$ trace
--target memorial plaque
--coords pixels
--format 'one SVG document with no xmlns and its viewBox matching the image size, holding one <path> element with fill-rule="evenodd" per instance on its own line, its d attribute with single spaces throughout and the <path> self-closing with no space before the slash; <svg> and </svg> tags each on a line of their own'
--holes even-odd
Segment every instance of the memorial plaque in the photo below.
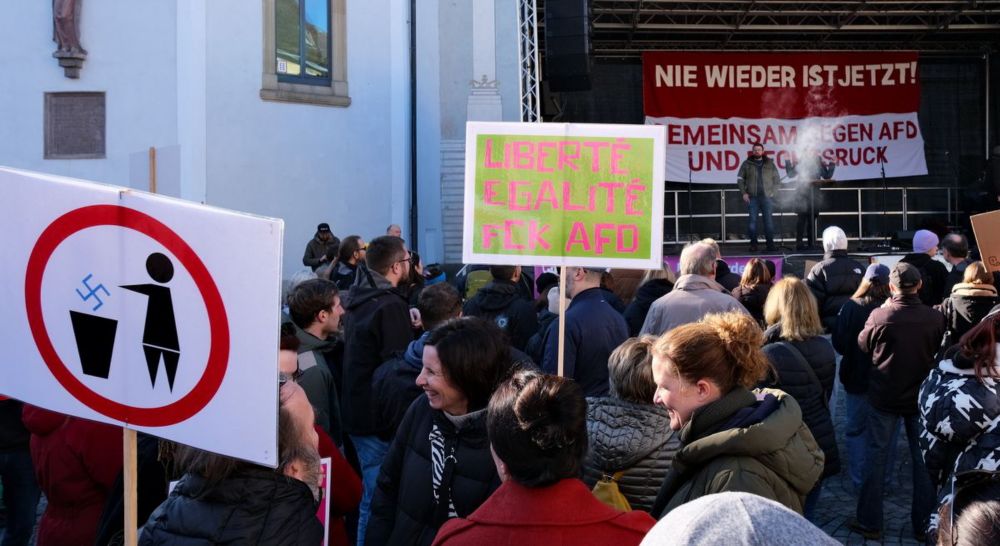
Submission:
<svg viewBox="0 0 1000 546">
<path fill-rule="evenodd" d="M 105 92 L 61 92 L 45 94 L 45 140 L 44 159 L 105 159 L 106 123 Z"/>
</svg>

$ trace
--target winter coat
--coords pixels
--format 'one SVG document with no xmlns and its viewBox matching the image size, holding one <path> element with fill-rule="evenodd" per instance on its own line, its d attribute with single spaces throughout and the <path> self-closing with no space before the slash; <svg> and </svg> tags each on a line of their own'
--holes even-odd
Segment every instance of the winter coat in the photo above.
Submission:
<svg viewBox="0 0 1000 546">
<path fill-rule="evenodd" d="M 346 292 L 355 284 L 359 269 L 358 265 L 345 262 L 338 262 L 335 267 L 331 272 L 329 279 L 337 285 L 338 290 Z"/>
<path fill-rule="evenodd" d="M 900 261 L 913 265 L 920 270 L 923 284 L 919 290 L 920 299 L 925 305 L 932 306 L 939 305 L 947 294 L 944 292 L 948 271 L 945 265 L 924 253 L 911 253 L 904 256 Z"/>
<path fill-rule="evenodd" d="M 373 435 L 381 432 L 376 428 L 372 392 L 372 380 L 375 370 L 395 353 L 405 350 L 412 339 L 409 309 L 406 301 L 394 288 L 358 286 L 352 288 L 350 302 L 343 320 L 345 345 L 344 358 L 344 374 L 341 407 L 345 432 L 361 436 Z M 384 283 L 384 278 L 379 278 L 380 283 Z"/>
<path fill-rule="evenodd" d="M 737 184 L 740 192 L 754 197 L 758 195 L 758 185 L 763 184 L 763 193 L 769 198 L 774 198 L 776 194 L 780 176 L 773 160 L 766 156 L 762 156 L 760 174 L 758 174 L 758 161 L 748 157 L 740 166 L 737 177 Z"/>
<path fill-rule="evenodd" d="M 998 302 L 997 289 L 990 284 L 968 283 L 960 283 L 955 285 L 949 297 L 944 300 L 938 308 L 945 317 L 947 334 L 945 343 L 946 347 L 959 342 L 960 338 L 969 330 L 980 322 Z"/>
<path fill-rule="evenodd" d="M 884 413 L 906 416 L 918 414 L 917 397 L 919 388 L 934 364 L 934 358 L 945 330 L 944 317 L 940 312 L 923 304 L 916 294 L 897 294 L 887 303 L 872 311 L 863 329 L 858 336 L 858 345 L 861 350 L 871 355 L 874 367 L 870 372 L 869 378 L 868 401 L 873 408 Z"/>
<path fill-rule="evenodd" d="M 302 374 L 297 383 L 302 387 L 315 411 L 316 423 L 339 445 L 343 445 L 343 431 L 339 395 L 340 386 L 338 379 L 342 376 L 340 363 L 343 347 L 337 336 L 322 340 L 296 326 L 296 336 L 300 341 L 297 363 Z"/>
<path fill-rule="evenodd" d="M 680 431 L 681 448 L 675 455 L 672 467 L 662 486 L 653 509 L 653 515 L 659 517 L 680 505 L 702 496 L 725 491 L 739 491 L 756 494 L 780 503 L 801 514 L 805 497 L 813 488 L 823 473 L 824 456 L 802 419 L 801 409 L 793 397 L 779 390 L 765 389 L 753 391 L 738 386 L 724 397 L 696 410 L 689 421 Z"/>
<path fill-rule="evenodd" d="M 507 334 L 511 344 L 521 350 L 525 349 L 532 334 L 536 332 L 538 327 L 537 316 L 531 302 L 521 297 L 515 284 L 511 281 L 495 280 L 479 290 L 463 307 L 463 315 L 478 317 L 494 322 Z"/>
<path fill-rule="evenodd" d="M 715 281 L 725 288 L 727 291 L 732 292 L 740 284 L 741 276 L 737 274 L 732 273 L 728 265 L 725 261 L 718 259 L 716 262 L 717 266 L 716 270 Z"/>
<path fill-rule="evenodd" d="M 376 425 L 382 439 L 391 442 L 404 416 L 414 400 L 422 394 L 423 390 L 415 384 L 423 366 L 422 359 L 424 344 L 430 332 L 426 332 L 419 338 L 411 342 L 405 351 L 393 357 L 377 368 L 373 376 L 372 392 Z"/>
<path fill-rule="evenodd" d="M 764 311 L 764 305 L 769 294 L 770 290 L 773 285 L 769 283 L 764 283 L 751 286 L 740 285 L 732 290 L 732 295 L 747 311 L 747 312 L 763 326 L 765 324 Z"/>
<path fill-rule="evenodd" d="M 641 334 L 650 334 L 658 336 L 680 325 L 700 321 L 706 314 L 733 311 L 747 313 L 746 309 L 719 284 L 710 278 L 693 274 L 681 275 L 675 284 L 673 290 L 653 303 L 641 330 Z"/>
<path fill-rule="evenodd" d="M 589 448 L 584 466 L 584 481 L 591 489 L 604 475 L 611 476 L 620 471 L 625 471 L 617 482 L 619 489 L 629 502 L 632 509 L 650 511 L 660 486 L 670 468 L 672 459 L 679 446 L 679 436 L 670 429 L 668 413 L 665 408 L 648 404 L 639 404 L 611 397 L 588 399 L 587 422 Z"/>
<path fill-rule="evenodd" d="M 557 324 L 558 315 L 546 309 L 537 314 L 538 320 L 538 329 L 531 337 L 525 349 L 525 353 L 536 363 L 542 362 L 544 356 L 545 342 L 546 335 L 551 324 L 555 322 Z"/>
<path fill-rule="evenodd" d="M 349 535 L 345 519 L 358 510 L 362 497 L 362 483 L 360 478 L 332 439 L 314 424 L 319 440 L 318 450 L 321 458 L 330 458 L 329 472 L 331 477 L 331 487 L 326 493 L 329 504 L 329 546 L 349 546 L 354 542 Z"/>
<path fill-rule="evenodd" d="M 987 377 L 981 381 L 976 378 L 972 363 L 953 350 L 928 376 L 921 387 L 919 399 L 922 429 L 918 440 L 925 463 L 935 485 L 940 492 L 938 498 L 940 505 L 950 501 L 951 481 L 957 473 L 975 469 L 997 470 L 1000 465 L 1000 380 Z M 994 375 L 1000 376 L 1000 357 L 994 364 Z M 932 515 L 931 527 L 937 527 L 937 510 Z"/>
<path fill-rule="evenodd" d="M 850 299 L 862 281 L 866 268 L 856 261 L 848 257 L 846 250 L 834 250 L 825 254 L 823 260 L 815 265 L 809 272 L 805 282 L 816 298 L 822 323 L 827 332 L 831 332 L 835 325 L 840 309 L 845 302 Z"/>
<path fill-rule="evenodd" d="M 860 348 L 858 344 L 858 336 L 863 329 L 868 318 L 872 311 L 880 306 L 884 302 L 876 302 L 869 305 L 863 305 L 852 299 L 848 299 L 842 306 L 832 333 L 831 340 L 835 350 L 843 356 L 840 363 L 839 378 L 844 387 L 846 392 L 857 395 L 865 394 L 868 390 L 869 374 L 873 367 L 871 355 Z"/>
<path fill-rule="evenodd" d="M 970 259 L 966 259 L 952 266 L 952 268 L 945 279 L 945 285 L 942 293 L 946 296 L 950 295 L 955 285 L 963 282 L 965 269 L 974 261 Z"/>
<path fill-rule="evenodd" d="M 564 375 L 577 381 L 583 389 L 586 396 L 606 396 L 610 390 L 607 362 L 612 351 L 628 338 L 628 328 L 624 318 L 606 301 L 603 289 L 591 288 L 576 294 L 567 308 L 565 319 Z M 541 370 L 551 374 L 557 373 L 558 359 L 559 322 L 554 320 L 547 332 Z"/>
<path fill-rule="evenodd" d="M 564 479 L 546 487 L 528 488 L 509 479 L 477 510 L 465 519 L 453 519 L 443 526 L 434 542 L 434 546 L 479 546 L 510 545 L 637 546 L 655 522 L 647 513 L 640 511 L 620 512 L 600 502 L 579 479 Z"/>
<path fill-rule="evenodd" d="M 794 397 L 800 407 L 803 420 L 824 453 L 825 459 L 823 478 L 837 474 L 840 470 L 839 453 L 829 403 L 835 387 L 836 365 L 836 354 L 830 342 L 820 335 L 801 341 L 782 339 L 780 335 L 781 324 L 777 323 L 766 330 L 764 349 L 776 373 L 776 377 L 771 376 L 764 382 L 767 386 L 779 389 Z M 778 345 L 782 341 L 795 348 L 812 368 L 818 383 L 803 367 L 797 358 L 785 347 Z"/>
<path fill-rule="evenodd" d="M 94 544 L 100 518 L 111 489 L 122 467 L 121 428 L 65 415 L 28 405 L 23 408 L 23 424 L 31 433 L 31 454 L 38 485 L 49 502 L 39 524 L 38 546 L 73 546 Z"/>
<path fill-rule="evenodd" d="M 23 424 L 22 419 L 22 403 L 16 400 L 8 399 L 0 399 L 0 454 L 16 452 L 25 452 L 29 451 L 30 434 Z"/>
<path fill-rule="evenodd" d="M 369 546 L 396 545 L 430 545 L 441 526 L 448 518 L 469 516 L 499 487 L 500 482 L 491 454 L 486 429 L 486 410 L 479 410 L 457 429 L 444 412 L 430 408 L 426 395 L 422 395 L 411 405 L 383 462 L 371 506 L 371 513 L 364 543 Z M 442 452 L 432 459 L 432 434 L 436 430 L 443 441 Z M 434 482 L 439 480 L 440 488 L 435 493 Z"/>
<path fill-rule="evenodd" d="M 623 314 L 628 326 L 630 337 L 638 336 L 651 306 L 653 302 L 670 292 L 673 287 L 673 283 L 666 279 L 652 279 L 639 286 L 632 302 L 628 304 Z"/>
<path fill-rule="evenodd" d="M 322 259 L 326 254 L 328 248 L 333 247 L 339 247 L 341 242 L 339 238 L 331 234 L 331 239 L 328 241 L 322 241 L 319 237 L 318 231 L 311 240 L 307 244 L 303 257 L 303 265 L 310 267 L 314 271 L 325 262 Z"/>
<path fill-rule="evenodd" d="M 323 536 L 323 528 L 316 516 L 317 505 L 308 486 L 303 482 L 270 469 L 248 467 L 214 485 L 209 485 L 204 478 L 195 474 L 186 474 L 177 484 L 168 498 L 151 516 L 143 528 L 139 542 L 139 546 L 212 545 L 285 546 L 314 546 L 321 543 Z"/>
</svg>

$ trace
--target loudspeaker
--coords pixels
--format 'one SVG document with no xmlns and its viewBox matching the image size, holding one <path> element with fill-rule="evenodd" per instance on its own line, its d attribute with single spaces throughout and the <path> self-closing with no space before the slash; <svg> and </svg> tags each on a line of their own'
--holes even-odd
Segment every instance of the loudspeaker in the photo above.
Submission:
<svg viewBox="0 0 1000 546">
<path fill-rule="evenodd" d="M 590 42 L 591 26 L 589 8 L 589 0 L 547 0 L 544 7 L 545 25 L 545 64 L 543 68 L 550 90 L 554 92 L 573 91 L 585 91 L 591 89 L 591 67 Z"/>
</svg>

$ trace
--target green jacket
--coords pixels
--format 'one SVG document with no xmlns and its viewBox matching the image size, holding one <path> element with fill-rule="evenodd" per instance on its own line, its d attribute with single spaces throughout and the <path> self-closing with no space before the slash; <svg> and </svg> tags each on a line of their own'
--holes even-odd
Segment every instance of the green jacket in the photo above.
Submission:
<svg viewBox="0 0 1000 546">
<path fill-rule="evenodd" d="M 741 193 L 749 194 L 752 197 L 757 195 L 757 187 L 760 182 L 757 169 L 752 159 L 748 158 L 742 164 L 738 172 L 737 183 Z M 776 194 L 780 180 L 780 176 L 774 161 L 763 155 L 763 163 L 761 172 L 763 180 L 765 195 L 770 198 L 774 198 Z"/>
<path fill-rule="evenodd" d="M 824 466 L 824 455 L 803 421 L 798 403 L 787 393 L 774 389 L 759 389 L 753 392 L 739 386 L 722 398 L 696 411 L 687 425 L 680 431 L 682 447 L 675 455 L 672 468 L 665 480 L 653 509 L 654 516 L 661 517 L 679 505 L 706 495 L 729 491 L 753 493 L 780 503 L 802 514 L 804 498 L 821 477 Z M 710 432 L 725 423 L 740 409 L 753 405 L 757 399 L 755 393 L 775 395 L 780 406 L 760 422 L 747 427 Z"/>
</svg>

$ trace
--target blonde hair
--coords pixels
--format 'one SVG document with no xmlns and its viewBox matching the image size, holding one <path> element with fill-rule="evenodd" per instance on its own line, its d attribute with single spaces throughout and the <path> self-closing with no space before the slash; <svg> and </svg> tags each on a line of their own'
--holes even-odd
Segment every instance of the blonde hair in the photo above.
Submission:
<svg viewBox="0 0 1000 546">
<path fill-rule="evenodd" d="M 664 264 L 663 268 L 646 270 L 640 282 L 640 286 L 651 280 L 660 279 L 664 279 L 668 281 L 672 284 L 676 283 L 676 275 L 672 268 L 669 264 Z"/>
<path fill-rule="evenodd" d="M 764 305 L 764 313 L 766 324 L 771 325 L 781 322 L 781 338 L 788 340 L 803 340 L 823 334 L 824 330 L 819 316 L 818 307 L 815 297 L 804 282 L 794 276 L 786 276 L 777 282 L 770 291 Z"/>
<path fill-rule="evenodd" d="M 659 358 L 669 359 L 672 363 L 673 373 L 691 383 L 705 378 L 717 385 L 724 394 L 739 386 L 752 388 L 765 378 L 772 367 L 761 349 L 763 334 L 755 319 L 743 313 L 729 312 L 727 313 L 706 315 L 700 322 L 682 325 L 667 332 L 653 343 L 653 354 Z"/>
<path fill-rule="evenodd" d="M 765 262 L 758 258 L 752 258 L 746 265 L 740 281 L 740 286 L 752 287 L 757 285 L 770 283 L 771 278 L 771 274 Z"/>
<path fill-rule="evenodd" d="M 608 364 L 610 387 L 610 393 L 612 397 L 640 404 L 651 404 L 655 393 L 656 387 L 652 372 L 652 364 L 651 347 L 656 340 L 655 336 L 645 336 L 629 338 L 614 350 L 609 357 Z"/>
<path fill-rule="evenodd" d="M 982 261 L 977 261 L 968 265 L 965 270 L 963 276 L 962 283 L 993 284 L 993 274 L 990 272 Z"/>
</svg>

